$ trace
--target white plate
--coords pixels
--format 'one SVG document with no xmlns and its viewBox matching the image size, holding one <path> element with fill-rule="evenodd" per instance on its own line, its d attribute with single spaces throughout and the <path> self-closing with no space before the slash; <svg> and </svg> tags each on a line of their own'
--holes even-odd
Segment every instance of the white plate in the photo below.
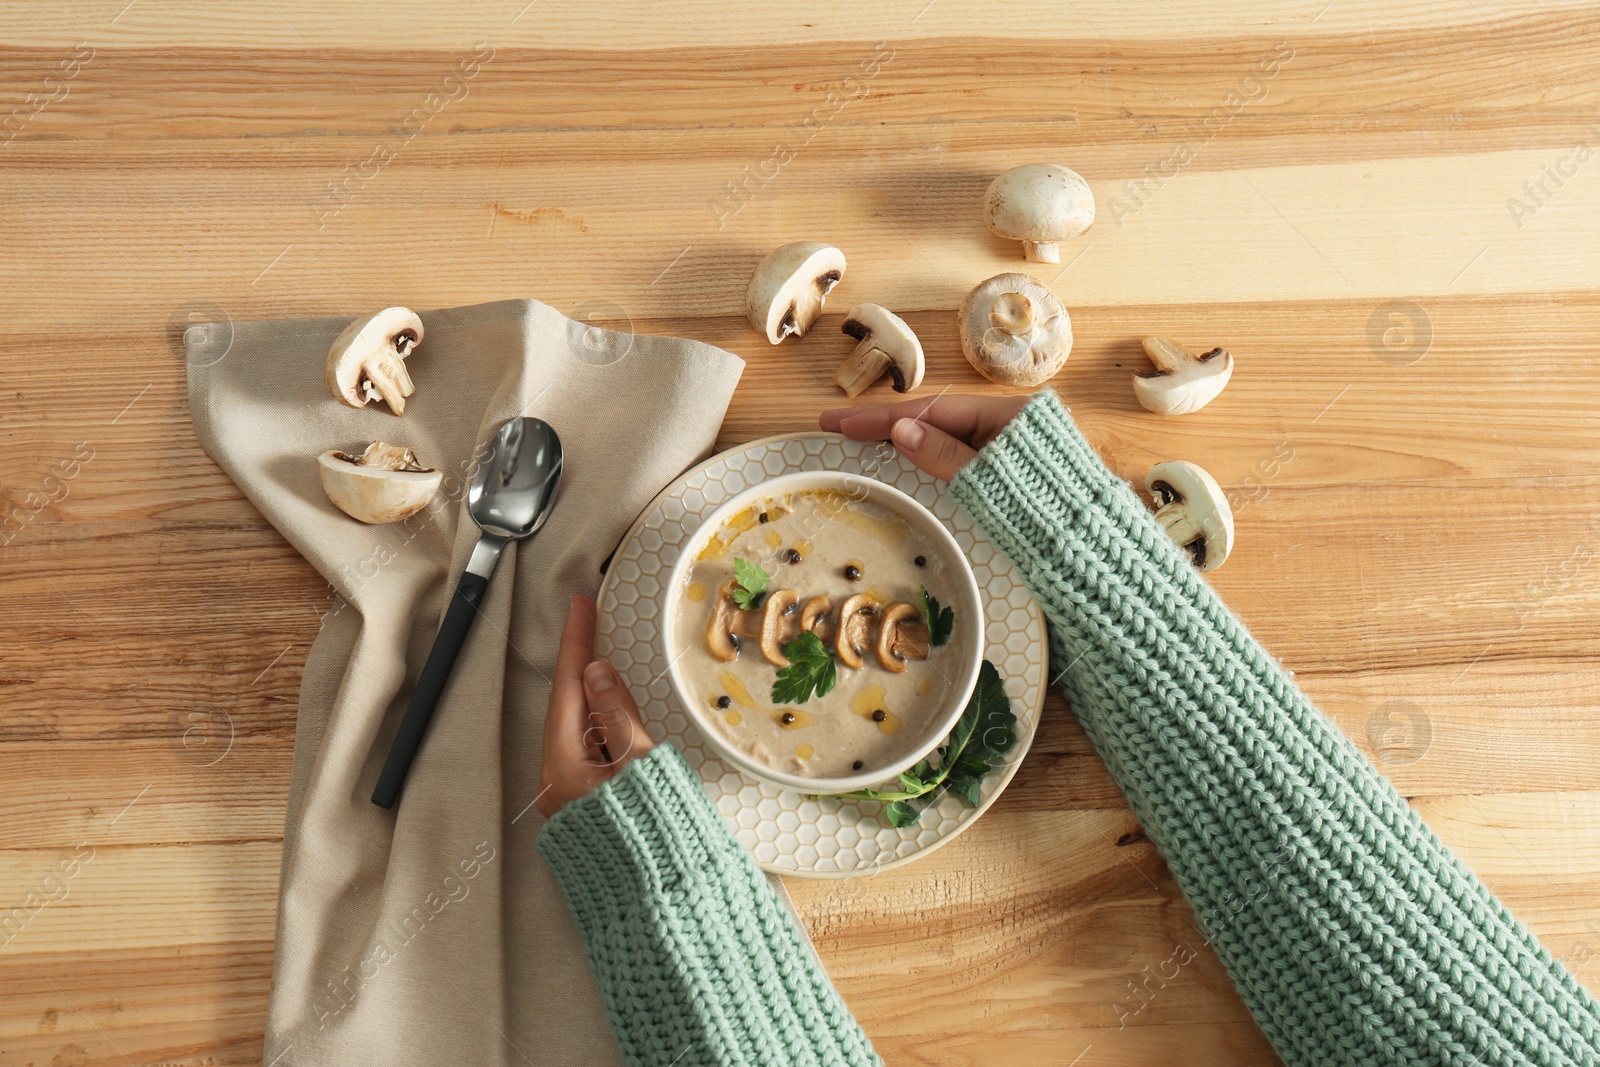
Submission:
<svg viewBox="0 0 1600 1067">
<path fill-rule="evenodd" d="M 596 653 L 614 664 L 637 698 L 652 738 L 672 742 L 699 774 L 712 801 L 763 869 L 789 877 L 838 878 L 873 873 L 909 862 L 930 852 L 972 824 L 1004 790 L 1032 743 L 1043 702 L 1048 672 L 1048 654 L 1043 613 L 1017 571 L 932 477 L 911 466 L 887 445 L 853 442 L 835 434 L 803 433 L 766 438 L 719 454 L 667 487 L 643 512 L 617 548 L 599 593 Z M 748 487 L 778 475 L 800 470 L 840 470 L 875 477 L 912 495 L 945 524 L 970 559 L 986 607 L 986 657 L 996 664 L 1018 721 L 1017 743 L 1002 766 L 985 779 L 977 809 L 948 794 L 922 811 L 919 823 L 902 829 L 888 825 L 877 802 L 817 799 L 742 775 L 716 757 L 671 691 L 661 633 L 666 581 L 682 546 L 719 503 Z"/>
</svg>

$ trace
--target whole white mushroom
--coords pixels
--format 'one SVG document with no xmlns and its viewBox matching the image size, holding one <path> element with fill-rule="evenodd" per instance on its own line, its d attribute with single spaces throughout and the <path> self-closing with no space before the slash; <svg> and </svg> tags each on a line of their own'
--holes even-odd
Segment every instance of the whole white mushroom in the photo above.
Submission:
<svg viewBox="0 0 1600 1067">
<path fill-rule="evenodd" d="M 1063 166 L 1042 163 L 1019 166 L 1003 173 L 990 183 L 985 197 L 984 220 L 987 227 L 998 236 L 1022 242 L 1026 261 L 1056 263 L 1060 262 L 1059 243 L 1076 238 L 1091 226 L 1095 217 L 1095 202 L 1089 185 L 1079 174 Z"/>
<path fill-rule="evenodd" d="M 1052 291 L 1027 274 L 1005 273 L 980 282 L 965 298 L 957 320 L 962 349 L 971 365 L 991 381 L 1007 386 L 1032 387 L 1043 383 L 1058 373 L 1070 354 L 1073 339 L 1069 314 Z"/>
</svg>

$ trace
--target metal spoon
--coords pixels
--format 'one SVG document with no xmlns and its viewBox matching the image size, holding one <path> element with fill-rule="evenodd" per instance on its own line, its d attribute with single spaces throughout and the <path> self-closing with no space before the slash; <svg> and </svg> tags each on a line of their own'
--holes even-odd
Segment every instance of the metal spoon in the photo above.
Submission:
<svg viewBox="0 0 1600 1067">
<path fill-rule="evenodd" d="M 530 537 L 543 527 L 555 503 L 563 467 L 563 451 L 557 432 L 541 419 L 525 417 L 509 420 L 499 427 L 474 475 L 468 494 L 469 513 L 483 531 L 459 580 L 372 795 L 372 803 L 387 808 L 393 807 L 469 629 L 504 545 L 510 540 Z"/>
</svg>

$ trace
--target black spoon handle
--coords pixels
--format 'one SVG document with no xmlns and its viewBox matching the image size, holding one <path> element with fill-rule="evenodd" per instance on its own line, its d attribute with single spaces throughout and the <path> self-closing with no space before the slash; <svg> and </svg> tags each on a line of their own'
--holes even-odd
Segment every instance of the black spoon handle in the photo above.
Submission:
<svg viewBox="0 0 1600 1067">
<path fill-rule="evenodd" d="M 389 809 L 394 805 L 475 616 L 489 581 L 488 577 L 468 571 L 461 576 L 379 777 L 372 799 L 373 803 Z"/>
</svg>

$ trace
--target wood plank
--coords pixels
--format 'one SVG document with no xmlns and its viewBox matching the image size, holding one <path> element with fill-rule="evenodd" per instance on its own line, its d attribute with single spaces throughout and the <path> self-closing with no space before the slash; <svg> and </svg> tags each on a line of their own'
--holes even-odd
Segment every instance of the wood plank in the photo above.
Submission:
<svg viewBox="0 0 1600 1067">
<path fill-rule="evenodd" d="M 190 318 L 353 314 L 395 301 L 423 309 L 531 294 L 565 311 L 606 306 L 608 325 L 706 339 L 749 361 L 718 444 L 808 427 L 839 399 L 828 378 L 850 344 L 837 329 L 849 304 L 870 299 L 902 312 L 926 344 L 929 397 L 946 388 L 990 391 L 956 349 L 953 309 L 977 279 L 1019 269 L 1053 283 L 1072 312 L 1078 343 L 1057 385 L 1114 470 L 1132 480 L 1161 458 L 1202 462 L 1235 497 L 1240 547 L 1213 581 L 1226 600 L 1453 847 L 1592 989 L 1600 979 L 1600 751 L 1596 476 L 1599 187 L 1593 175 L 1600 39 L 1589 3 L 1544 0 L 1124 3 L 850 5 L 829 0 L 786 14 L 704 0 L 617 9 L 509 0 L 469 12 L 407 0 L 381 9 L 293 0 L 254 5 L 115 0 L 88 8 L 15 4 L 0 16 L 0 120 L 41 91 L 81 41 L 94 51 L 47 106 L 0 136 L 1 303 L 0 534 L 0 910 L 25 902 L 82 842 L 95 856 L 0 949 L 0 1064 L 259 1064 L 299 675 L 330 591 L 199 451 L 189 427 L 179 329 Z M 1000 804 L 965 836 L 918 865 L 854 882 L 792 884 L 820 951 L 888 1063 L 941 1065 L 1266 1063 L 1273 1058 L 1214 958 L 1203 952 L 1146 1004 L 1128 986 L 1194 934 L 1188 909 L 1062 700 L 1052 696 L 1033 752 Z M 1099 224 L 1048 271 L 983 230 L 976 205 L 995 172 L 1034 158 L 1059 158 L 1087 175 L 1101 203 Z M 803 235 L 839 241 L 851 269 L 813 337 L 774 350 L 749 331 L 739 310 L 745 279 L 767 249 Z M 1202 414 L 1166 421 L 1137 409 L 1127 383 L 1150 333 L 1234 351 L 1240 368 L 1226 394 Z M 814 118 L 868 55 L 894 56 L 837 112 Z M 480 41 L 494 52 L 461 92 L 443 79 Z M 763 182 L 748 175 L 805 132 L 799 151 Z M 1278 48 L 1293 52 L 1260 87 L 1244 79 Z M 421 125 L 412 115 L 440 90 L 454 95 Z M 1180 145 L 1193 156 L 1152 181 Z"/>
</svg>

